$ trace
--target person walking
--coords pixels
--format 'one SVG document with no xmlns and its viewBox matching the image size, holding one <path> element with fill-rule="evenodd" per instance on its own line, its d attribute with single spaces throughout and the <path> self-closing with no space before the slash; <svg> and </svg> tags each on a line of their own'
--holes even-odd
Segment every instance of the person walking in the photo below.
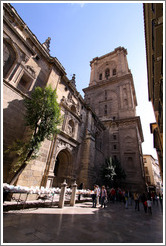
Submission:
<svg viewBox="0 0 166 246">
<path fill-rule="evenodd" d="M 155 201 L 158 207 L 158 195 L 156 191 L 155 193 Z"/>
<path fill-rule="evenodd" d="M 152 199 L 150 198 L 148 198 L 147 203 L 148 211 L 151 215 L 152 213 Z"/>
<path fill-rule="evenodd" d="M 135 208 L 135 212 L 136 210 L 140 211 L 139 206 L 139 195 L 136 191 L 134 194 Z"/>
<path fill-rule="evenodd" d="M 111 200 L 114 204 L 115 201 L 115 198 L 116 192 L 114 188 L 115 187 L 111 188 L 110 193 L 110 202 Z"/>
<path fill-rule="evenodd" d="M 162 196 L 159 192 L 159 199 L 161 207 L 162 207 Z"/>
<path fill-rule="evenodd" d="M 82 190 L 83 188 L 83 183 L 81 183 L 78 188 L 78 190 Z M 78 200 L 80 201 L 81 195 L 80 193 L 78 196 Z"/>
<path fill-rule="evenodd" d="M 101 209 L 104 205 L 104 209 L 106 207 L 107 193 L 107 192 L 104 185 L 102 186 L 101 195 Z"/>
<path fill-rule="evenodd" d="M 147 198 L 144 192 L 141 197 L 141 199 L 144 209 L 145 213 L 147 213 Z"/>
<path fill-rule="evenodd" d="M 98 185 L 97 186 L 97 206 L 99 206 L 100 193 L 100 189 Z"/>
<path fill-rule="evenodd" d="M 92 194 L 92 198 L 93 206 L 91 207 L 96 208 L 97 200 L 97 185 L 94 185 L 94 193 Z"/>
<path fill-rule="evenodd" d="M 128 193 L 128 205 L 132 206 L 132 194 L 129 190 Z"/>
<path fill-rule="evenodd" d="M 128 191 L 125 191 L 124 198 L 125 196 L 125 208 L 128 209 Z"/>
</svg>

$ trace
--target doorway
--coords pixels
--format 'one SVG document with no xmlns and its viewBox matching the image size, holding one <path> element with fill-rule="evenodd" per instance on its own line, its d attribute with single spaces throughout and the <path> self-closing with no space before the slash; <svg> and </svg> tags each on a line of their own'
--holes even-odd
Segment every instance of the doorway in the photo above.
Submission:
<svg viewBox="0 0 166 246">
<path fill-rule="evenodd" d="M 58 153 L 55 163 L 54 172 L 54 174 L 53 187 L 60 187 L 65 179 L 67 183 L 69 187 L 70 186 L 73 180 L 72 173 L 72 156 L 70 152 L 66 149 L 62 150 Z"/>
</svg>

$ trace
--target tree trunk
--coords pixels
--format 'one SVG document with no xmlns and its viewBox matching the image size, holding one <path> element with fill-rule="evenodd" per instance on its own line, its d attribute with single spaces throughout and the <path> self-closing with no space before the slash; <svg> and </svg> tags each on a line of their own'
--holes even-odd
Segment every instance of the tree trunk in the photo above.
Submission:
<svg viewBox="0 0 166 246">
<path fill-rule="evenodd" d="M 23 171 L 27 165 L 27 162 L 30 158 L 34 150 L 31 150 L 28 154 L 25 160 L 19 169 L 18 169 L 9 183 L 10 184 L 12 185 L 15 184 L 15 183 L 19 177 L 20 175 Z"/>
<path fill-rule="evenodd" d="M 24 169 L 24 168 L 28 165 L 25 163 L 24 162 L 14 175 L 10 182 L 8 183 L 11 185 L 13 185 L 17 180 L 20 175 L 23 171 Z"/>
</svg>

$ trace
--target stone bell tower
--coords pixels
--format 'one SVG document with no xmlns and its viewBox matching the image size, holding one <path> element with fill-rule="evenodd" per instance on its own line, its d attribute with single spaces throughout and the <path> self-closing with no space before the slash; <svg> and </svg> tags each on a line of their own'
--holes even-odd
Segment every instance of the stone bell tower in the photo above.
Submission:
<svg viewBox="0 0 166 246">
<path fill-rule="evenodd" d="M 103 147 L 105 151 L 105 158 L 112 156 L 111 157 L 119 160 L 126 173 L 125 187 L 132 190 L 143 190 L 145 187 L 144 177 L 143 160 L 142 149 L 141 145 L 144 140 L 141 126 L 140 117 L 136 116 L 136 109 L 137 103 L 133 80 L 132 74 L 128 67 L 127 56 L 127 50 L 122 47 L 118 47 L 114 51 L 100 57 L 94 58 L 90 63 L 91 69 L 91 73 L 89 86 L 83 90 L 85 93 L 85 102 L 89 105 L 107 129 L 103 133 Z"/>
</svg>

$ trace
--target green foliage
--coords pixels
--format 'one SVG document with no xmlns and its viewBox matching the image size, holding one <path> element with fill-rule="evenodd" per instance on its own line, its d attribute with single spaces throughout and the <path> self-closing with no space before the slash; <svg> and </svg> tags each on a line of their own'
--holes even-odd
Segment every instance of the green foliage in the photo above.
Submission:
<svg viewBox="0 0 166 246">
<path fill-rule="evenodd" d="M 121 181 L 126 178 L 126 175 L 122 167 L 121 166 L 120 162 L 117 160 L 115 160 L 110 157 L 110 158 L 105 159 L 105 164 L 102 166 L 100 174 L 101 175 L 102 183 L 107 186 L 112 187 L 112 186 L 116 187 L 120 185 Z"/>
<path fill-rule="evenodd" d="M 117 160 L 113 160 L 113 164 L 115 168 L 116 176 L 114 177 L 114 181 L 113 185 L 116 187 L 121 186 L 121 183 L 124 179 L 125 181 L 126 175 L 124 169 L 122 168 L 120 162 L 116 159 Z"/>
<path fill-rule="evenodd" d="M 27 164 L 30 160 L 36 158 L 41 144 L 45 139 L 51 140 L 54 135 L 58 133 L 58 127 L 62 120 L 60 114 L 60 109 L 58 104 L 57 99 L 56 91 L 54 89 L 54 92 L 50 86 L 45 88 L 37 87 L 35 89 L 32 93 L 31 98 L 24 98 L 25 112 L 25 124 L 30 130 L 31 134 L 26 142 L 21 141 L 17 140 L 10 146 L 8 148 L 6 152 L 16 154 L 17 159 L 12 168 L 12 172 L 16 172 L 19 167 L 23 164 Z"/>
<path fill-rule="evenodd" d="M 30 127 L 30 129 L 34 131 L 34 138 L 32 141 L 32 145 L 37 143 L 35 142 L 40 142 L 44 141 L 45 138 L 49 139 L 53 138 L 51 137 L 58 132 L 58 126 L 61 122 L 60 111 L 59 105 L 58 105 L 56 92 L 54 89 L 54 92 L 50 86 L 45 88 L 44 89 L 40 87 L 36 87 L 34 92 L 32 94 L 31 99 L 27 98 L 26 98 L 24 102 L 26 110 L 25 118 L 26 120 L 26 125 Z M 33 142 L 34 139 L 34 144 Z"/>
</svg>

